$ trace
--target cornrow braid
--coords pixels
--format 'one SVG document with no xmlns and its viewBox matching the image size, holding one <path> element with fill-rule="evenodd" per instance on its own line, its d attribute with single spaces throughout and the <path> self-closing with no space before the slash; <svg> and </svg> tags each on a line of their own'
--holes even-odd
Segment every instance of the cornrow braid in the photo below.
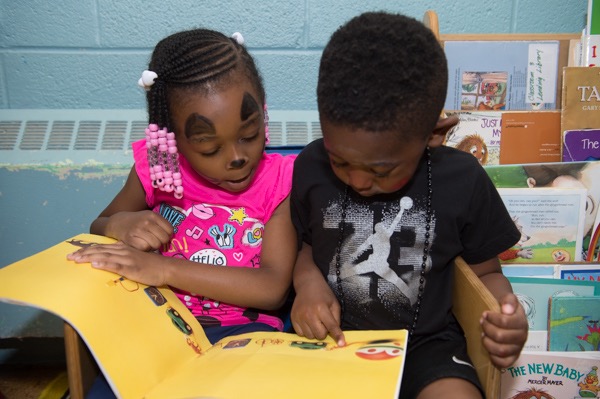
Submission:
<svg viewBox="0 0 600 399">
<path fill-rule="evenodd" d="M 174 93 L 179 90 L 206 90 L 209 86 L 226 83 L 234 76 L 233 71 L 240 71 L 248 78 L 259 94 L 261 100 L 264 104 L 265 94 L 262 79 L 253 59 L 244 46 L 218 32 L 207 29 L 194 29 L 173 34 L 161 40 L 154 49 L 149 65 L 149 69 L 158 75 L 154 84 L 147 93 L 147 99 L 149 122 L 168 129 L 172 132 L 172 122 L 170 118 L 170 108 Z"/>
</svg>

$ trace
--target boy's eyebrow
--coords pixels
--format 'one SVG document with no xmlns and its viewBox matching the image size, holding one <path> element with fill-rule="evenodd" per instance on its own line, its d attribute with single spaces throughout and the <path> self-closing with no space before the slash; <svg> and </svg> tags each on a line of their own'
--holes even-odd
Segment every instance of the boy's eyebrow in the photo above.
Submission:
<svg viewBox="0 0 600 399">
<path fill-rule="evenodd" d="M 198 134 L 210 134 L 215 135 L 216 131 L 215 127 L 212 121 L 204 116 L 197 113 L 193 113 L 189 115 L 186 121 L 185 128 L 185 134 L 188 138 Z"/>
</svg>

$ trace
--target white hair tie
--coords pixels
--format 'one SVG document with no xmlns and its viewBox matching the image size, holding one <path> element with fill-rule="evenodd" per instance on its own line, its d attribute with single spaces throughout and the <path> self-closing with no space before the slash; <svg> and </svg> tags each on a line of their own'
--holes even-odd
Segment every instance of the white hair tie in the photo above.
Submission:
<svg viewBox="0 0 600 399">
<path fill-rule="evenodd" d="M 245 42 L 244 38 L 240 32 L 236 32 L 232 34 L 231 38 L 235 40 L 239 45 L 243 45 Z"/>
<path fill-rule="evenodd" d="M 149 91 L 151 87 L 155 82 L 155 80 L 158 76 L 155 72 L 148 70 L 144 70 L 141 77 L 138 81 L 138 85 L 144 89 L 145 91 Z"/>
</svg>

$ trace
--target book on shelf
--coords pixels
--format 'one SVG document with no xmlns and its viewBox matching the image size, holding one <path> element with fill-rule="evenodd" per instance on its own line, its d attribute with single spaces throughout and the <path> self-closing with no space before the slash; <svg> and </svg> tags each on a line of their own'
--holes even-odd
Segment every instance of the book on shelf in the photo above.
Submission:
<svg viewBox="0 0 600 399">
<path fill-rule="evenodd" d="M 548 318 L 548 351 L 574 351 L 578 352 L 587 351 L 600 351 L 600 296 L 554 296 L 549 299 Z"/>
<path fill-rule="evenodd" d="M 557 108 L 557 88 L 559 49 L 559 42 L 551 40 L 547 41 L 462 41 L 444 41 L 444 50 L 447 58 L 449 75 L 448 92 L 444 109 L 449 110 L 539 110 L 543 109 L 550 110 Z"/>
<path fill-rule="evenodd" d="M 109 272 L 94 269 L 88 264 L 77 264 L 66 259 L 66 255 L 82 247 L 115 241 L 105 237 L 87 234 L 81 234 L 25 259 L 0 269 L 0 301 L 37 307 L 58 315 L 74 327 L 87 345 L 114 392 L 122 398 L 189 398 L 193 397 L 232 398 L 263 398 L 267 391 L 269 396 L 290 398 L 325 397 L 378 397 L 396 398 L 399 391 L 407 342 L 407 330 L 381 331 L 345 331 L 346 346 L 340 347 L 331 339 L 320 341 L 303 338 L 291 333 L 271 332 L 257 332 L 228 337 L 211 345 L 200 324 L 169 288 L 142 285 Z"/>
<path fill-rule="evenodd" d="M 514 164 L 556 162 L 561 161 L 561 136 L 560 123 L 561 113 L 557 110 L 551 111 L 506 111 L 502 113 L 501 126 L 500 154 L 499 159 L 499 164 Z"/>
<path fill-rule="evenodd" d="M 587 129 L 567 130 L 562 133 L 562 162 L 588 161 L 596 161 L 600 160 L 600 128 L 598 129 Z"/>
<path fill-rule="evenodd" d="M 576 296 L 596 296 L 600 295 L 600 282 L 585 280 L 568 280 L 551 278 L 531 277 L 508 277 L 513 290 L 526 314 L 529 327 L 528 337 L 523 350 L 534 351 L 543 351 L 547 350 L 548 344 L 548 318 L 549 300 L 554 297 L 567 295 Z"/>
<path fill-rule="evenodd" d="M 501 262 L 514 263 L 567 262 L 582 260 L 582 247 L 583 243 L 587 190 L 583 188 L 497 188 L 505 206 L 521 234 L 521 238 L 515 246 L 499 255 Z"/>
<path fill-rule="evenodd" d="M 579 65 L 586 67 L 600 66 L 600 2 L 597 0 L 588 0 L 588 5 L 586 22 L 586 26 L 582 34 L 581 42 L 582 56 L 582 63 Z"/>
<path fill-rule="evenodd" d="M 600 206 L 600 161 L 585 161 L 581 162 L 556 162 L 506 165 L 485 165 L 484 169 L 497 188 L 517 188 L 528 187 L 537 189 L 550 187 L 559 188 L 568 188 L 579 187 L 587 189 L 583 238 L 581 259 L 592 261 L 587 256 L 594 253 L 590 250 L 590 243 L 593 239 L 593 233 L 599 229 L 593 227 L 598 225 L 600 214 L 599 210 Z"/>
<path fill-rule="evenodd" d="M 448 112 L 447 115 L 456 115 L 459 119 L 459 123 L 446 134 L 445 145 L 456 148 L 469 153 L 476 157 L 481 165 L 494 165 L 499 163 L 501 134 L 501 126 L 502 112 L 494 111 L 462 111 L 458 112 Z"/>
<path fill-rule="evenodd" d="M 600 129 L 600 67 L 563 67 L 561 123 L 561 133 L 572 130 L 593 129 Z"/>
<path fill-rule="evenodd" d="M 600 263 L 595 262 L 571 262 L 569 263 L 544 263 L 526 264 L 504 263 L 501 265 L 503 274 L 507 277 L 553 278 L 558 279 L 594 281 L 600 283 Z"/>
<path fill-rule="evenodd" d="M 600 352 L 539 352 L 523 351 L 515 363 L 502 371 L 501 378 L 501 392 L 500 399 L 566 399 L 593 398 L 598 397 L 600 390 L 600 385 L 598 381 L 598 368 L 600 364 Z"/>
</svg>

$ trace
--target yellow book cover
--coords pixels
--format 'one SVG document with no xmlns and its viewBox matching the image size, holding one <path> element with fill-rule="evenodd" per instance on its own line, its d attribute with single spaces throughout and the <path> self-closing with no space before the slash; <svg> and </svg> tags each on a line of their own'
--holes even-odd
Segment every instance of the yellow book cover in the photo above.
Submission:
<svg viewBox="0 0 600 399">
<path fill-rule="evenodd" d="M 0 301 L 36 307 L 58 315 L 74 327 L 87 345 L 116 395 L 121 398 L 253 398 L 274 397 L 297 398 L 330 397 L 359 398 L 369 397 L 394 398 L 398 396 L 407 343 L 407 330 L 379 331 L 345 331 L 347 345 L 339 348 L 331 338 L 321 341 L 307 339 L 291 333 L 259 332 L 229 337 L 211 345 L 198 322 L 168 287 L 146 286 L 123 278 L 113 273 L 94 269 L 88 264 L 77 264 L 65 258 L 80 247 L 115 241 L 102 236 L 81 234 L 25 259 L 0 269 Z"/>
</svg>

